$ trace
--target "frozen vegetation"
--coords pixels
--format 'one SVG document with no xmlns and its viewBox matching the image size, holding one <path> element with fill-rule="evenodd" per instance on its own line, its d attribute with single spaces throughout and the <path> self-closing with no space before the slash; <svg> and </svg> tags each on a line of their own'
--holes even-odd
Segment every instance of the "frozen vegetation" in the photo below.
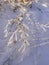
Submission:
<svg viewBox="0 0 49 65">
<path fill-rule="evenodd" d="M 49 65 L 49 0 L 0 0 L 0 65 Z"/>
</svg>

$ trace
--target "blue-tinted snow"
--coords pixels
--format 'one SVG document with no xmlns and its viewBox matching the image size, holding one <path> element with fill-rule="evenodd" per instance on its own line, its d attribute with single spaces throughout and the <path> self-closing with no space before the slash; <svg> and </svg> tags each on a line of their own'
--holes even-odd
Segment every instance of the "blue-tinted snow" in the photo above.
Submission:
<svg viewBox="0 0 49 65">
<path fill-rule="evenodd" d="M 16 63 L 17 60 L 15 59 L 14 62 L 11 65 L 49 65 L 49 44 L 48 45 L 43 45 L 43 46 L 36 47 L 34 48 L 34 47 L 31 49 L 30 55 L 24 58 L 24 60 L 21 62 L 17 64 Z M 7 6 L 8 8 L 7 7 L 3 15 L 2 12 L 0 13 L 0 65 L 2 65 L 4 61 L 4 59 L 6 60 L 9 57 L 9 54 L 11 50 L 9 51 L 9 53 L 7 52 L 7 50 L 6 50 L 6 53 L 4 49 L 5 46 L 6 46 L 7 39 L 4 39 L 4 29 L 5 29 L 5 26 L 7 24 L 7 20 L 12 18 L 14 19 L 18 13 L 17 13 L 17 10 L 16 13 L 13 13 L 13 11 Z M 43 6 L 37 3 L 34 3 L 32 9 L 28 9 L 29 12 L 31 11 L 31 12 L 33 12 L 33 15 L 36 16 L 37 19 L 37 22 L 39 21 L 40 24 L 44 23 L 43 24 L 47 24 L 48 23 L 49 24 L 49 7 L 46 8 L 46 7 Z M 37 37 L 40 37 L 40 39 L 36 41 L 39 45 L 41 42 L 47 43 L 47 41 L 49 42 L 49 29 L 47 28 L 47 32 L 45 32 L 43 34 L 42 29 L 40 31 L 39 30 L 37 31 L 38 33 L 36 34 Z M 48 38 L 47 40 L 45 40 L 43 42 L 42 37 L 45 37 Z M 27 23 L 25 19 L 23 22 L 25 21 L 26 25 Z M 31 17 L 35 18 L 32 16 L 29 17 L 32 19 Z M 31 29 L 31 27 L 30 24 L 27 25 L 30 26 Z M 37 30 L 36 27 L 34 27 Z M 38 54 L 39 54 L 39 57 L 38 57 Z M 5 55 L 3 53 L 5 53 Z M 37 57 L 35 58 L 35 57 Z M 37 60 L 37 62 L 36 61 Z M 42 1 L 41 1 L 42 2 Z M 16 13 L 17 13 L 17 14 Z M 34 20 L 35 20 L 35 19 Z M 31 41 L 32 42 L 32 41 Z"/>
</svg>

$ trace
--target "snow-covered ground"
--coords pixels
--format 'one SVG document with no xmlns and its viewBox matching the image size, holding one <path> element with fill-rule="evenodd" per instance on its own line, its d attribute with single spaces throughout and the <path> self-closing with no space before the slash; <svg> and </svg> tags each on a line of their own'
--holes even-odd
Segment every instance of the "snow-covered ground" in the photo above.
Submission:
<svg viewBox="0 0 49 65">
<path fill-rule="evenodd" d="M 0 12 L 0 65 L 49 65 L 49 7 L 48 3 L 49 1 L 47 0 L 42 0 L 38 3 L 34 2 L 32 5 L 32 8 L 28 7 L 26 9 L 28 10 L 24 10 L 22 14 L 22 11 L 21 10 L 19 11 L 20 10 L 16 10 L 14 13 L 8 4 L 7 5 L 5 4 L 3 8 L 5 8 L 1 11 Z M 23 19 L 22 23 L 28 26 L 30 30 L 31 31 L 24 31 L 27 32 L 29 35 L 29 42 L 30 46 L 26 46 L 30 48 L 26 48 L 25 51 L 26 53 L 21 54 L 21 52 L 19 53 L 18 54 L 17 49 L 22 45 L 22 41 L 19 42 L 17 46 L 17 44 L 13 44 L 13 42 L 11 45 L 7 46 L 7 42 L 8 42 L 10 35 L 9 36 L 9 37 L 5 38 L 4 35 L 5 37 L 5 32 L 4 32 L 6 28 L 5 28 L 8 23 L 8 20 L 13 19 L 15 19 L 20 13 L 20 11 L 21 11 L 22 16 L 23 15 Z M 13 58 L 15 59 L 13 61 L 12 57 Z M 13 26 L 12 30 L 14 28 Z M 10 57 L 11 59 L 9 59 Z M 18 48 L 17 47 L 18 45 Z"/>
</svg>

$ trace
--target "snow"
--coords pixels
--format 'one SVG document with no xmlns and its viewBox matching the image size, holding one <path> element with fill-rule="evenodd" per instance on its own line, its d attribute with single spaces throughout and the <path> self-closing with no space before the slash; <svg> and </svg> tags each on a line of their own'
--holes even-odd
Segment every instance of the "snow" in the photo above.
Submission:
<svg viewBox="0 0 49 65">
<path fill-rule="evenodd" d="M 32 8 L 29 8 L 27 5 L 26 9 L 19 10 L 19 9 L 14 12 L 12 10 L 8 4 L 6 5 L 5 3 L 4 7 L 5 5 L 5 9 L 3 6 L 4 9 L 0 11 L 0 65 L 28 65 L 26 64 L 31 65 L 49 65 L 49 5 L 44 3 L 47 2 L 48 4 L 49 1 L 47 0 L 48 1 L 44 0 L 46 1 L 41 0 L 40 3 L 33 2 L 35 3 L 32 4 Z M 29 44 L 27 40 L 26 42 L 28 43 L 26 45 L 22 43 L 23 41 L 22 42 L 23 36 L 24 36 L 25 39 L 25 37 L 23 34 L 22 36 L 21 33 L 18 33 L 18 40 L 21 40 L 19 41 L 18 42 L 18 44 L 16 44 L 12 43 L 12 42 L 14 38 L 13 39 L 14 34 L 12 35 L 13 34 L 8 32 L 11 30 L 12 32 L 14 29 L 15 33 L 16 38 L 17 38 L 16 34 L 17 32 L 15 30 L 15 26 L 16 22 L 12 28 L 11 28 L 10 24 L 8 29 L 9 30 L 7 30 L 9 35 L 6 36 L 8 37 L 3 37 L 5 36 L 5 32 L 4 32 L 6 28 L 7 23 L 8 25 L 8 20 L 12 20 L 13 19 L 14 20 L 17 16 L 18 18 L 18 14 L 22 15 L 20 14 L 24 15 L 23 16 L 23 23 L 22 21 L 24 28 L 25 29 L 21 29 L 24 30 L 27 34 L 28 32 L 27 36 L 28 38 L 26 40 L 30 39 L 29 40 Z M 11 44 L 8 44 L 8 42 L 10 42 L 11 40 Z M 20 51 L 21 52 L 18 52 L 18 48 Z M 20 34 L 22 38 L 22 39 L 20 38 Z M 19 13 L 21 12 L 21 14 Z M 21 30 L 19 31 L 21 32 Z M 22 45 L 24 46 L 21 46 Z"/>
</svg>

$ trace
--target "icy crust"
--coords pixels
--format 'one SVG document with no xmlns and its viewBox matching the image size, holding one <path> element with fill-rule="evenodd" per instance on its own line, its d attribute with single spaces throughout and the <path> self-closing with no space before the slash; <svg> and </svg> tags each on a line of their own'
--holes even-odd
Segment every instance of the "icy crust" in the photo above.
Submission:
<svg viewBox="0 0 49 65">
<path fill-rule="evenodd" d="M 31 8 L 27 6 L 28 7 L 24 6 L 26 7 L 21 6 L 19 9 L 14 12 L 12 12 L 9 6 L 6 10 L 6 14 L 4 17 L 4 12 L 2 16 L 4 19 L 5 17 L 5 19 L 7 22 L 6 21 L 7 25 L 6 25 L 4 30 L 5 36 L 4 34 L 5 39 L 4 40 L 8 39 L 8 41 L 6 45 L 4 47 L 4 51 L 0 56 L 0 65 L 12 65 L 13 64 L 14 65 L 15 62 L 15 65 L 19 63 L 27 56 L 29 56 L 30 52 L 34 52 L 32 51 L 34 48 L 39 49 L 35 47 L 37 47 L 45 45 L 49 43 L 49 35 L 48 37 L 49 33 L 48 34 L 49 30 L 49 26 L 48 19 L 49 21 L 48 15 L 49 17 L 48 13 L 49 11 L 48 7 L 46 7 L 42 5 L 37 3 L 33 3 L 32 6 L 32 8 Z M 37 52 L 37 59 L 39 57 L 38 53 L 38 49 L 36 52 Z M 8 16 L 7 19 L 8 20 L 6 20 L 6 16 Z"/>
</svg>

